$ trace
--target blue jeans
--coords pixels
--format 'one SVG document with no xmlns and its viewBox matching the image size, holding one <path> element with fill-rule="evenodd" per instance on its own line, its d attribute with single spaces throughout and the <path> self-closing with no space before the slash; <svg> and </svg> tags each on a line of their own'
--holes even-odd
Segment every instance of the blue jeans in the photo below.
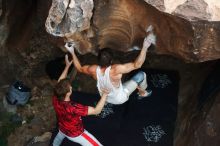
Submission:
<svg viewBox="0 0 220 146">
<path fill-rule="evenodd" d="M 138 73 L 134 75 L 131 79 L 133 80 L 139 85 L 142 83 L 145 78 L 145 72 L 141 71 L 138 72 Z"/>
<path fill-rule="evenodd" d="M 140 89 L 145 90 L 147 87 L 147 77 L 145 72 L 141 71 L 139 71 L 139 72 L 135 74 L 132 78 L 124 83 L 123 84 L 124 90 L 127 94 L 128 96 L 138 88 L 136 87 L 142 88 Z"/>
</svg>

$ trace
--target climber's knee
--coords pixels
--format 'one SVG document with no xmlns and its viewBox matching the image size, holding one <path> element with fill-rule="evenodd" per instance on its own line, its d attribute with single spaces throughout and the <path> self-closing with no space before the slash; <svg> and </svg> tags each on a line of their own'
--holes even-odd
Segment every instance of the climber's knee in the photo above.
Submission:
<svg viewBox="0 0 220 146">
<path fill-rule="evenodd" d="M 146 74 L 144 73 L 146 72 L 140 71 L 134 75 L 131 79 L 137 83 L 139 85 L 142 83 L 144 79 Z"/>
</svg>

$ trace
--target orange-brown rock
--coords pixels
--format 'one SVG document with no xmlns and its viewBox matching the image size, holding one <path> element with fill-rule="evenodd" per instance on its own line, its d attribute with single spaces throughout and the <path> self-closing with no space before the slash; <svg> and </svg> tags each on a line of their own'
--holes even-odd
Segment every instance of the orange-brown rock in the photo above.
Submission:
<svg viewBox="0 0 220 146">
<path fill-rule="evenodd" d="M 190 22 L 182 18 L 165 13 L 158 10 L 144 1 L 140 0 L 94 0 L 93 16 L 91 17 L 87 11 L 85 17 L 82 9 L 82 16 L 79 12 L 79 19 L 76 23 L 69 23 L 71 17 L 74 17 L 72 11 L 78 12 L 77 10 L 81 3 L 87 2 L 83 0 L 76 2 L 75 7 L 69 6 L 63 2 L 56 0 L 52 2 L 65 7 L 52 7 L 49 14 L 57 15 L 55 20 L 53 16 L 49 15 L 46 24 L 46 28 L 49 33 L 52 24 L 53 28 L 58 28 L 52 32 L 59 32 L 59 35 L 65 37 L 67 41 L 73 41 L 77 43 L 76 47 L 81 54 L 92 52 L 96 52 L 99 49 L 106 47 L 126 52 L 136 46 L 137 47 L 141 48 L 143 40 L 147 33 L 144 31 L 151 25 L 153 26 L 154 30 L 153 30 L 157 37 L 156 45 L 153 51 L 158 54 L 168 54 L 182 59 L 188 62 L 202 62 L 210 60 L 214 60 L 220 58 L 220 43 L 219 45 L 220 35 L 219 22 Z M 88 27 L 88 22 L 84 18 L 90 19 L 90 27 Z M 82 24 L 83 29 L 80 29 L 79 25 L 75 25 L 79 23 Z M 69 28 L 70 32 L 66 27 Z"/>
</svg>

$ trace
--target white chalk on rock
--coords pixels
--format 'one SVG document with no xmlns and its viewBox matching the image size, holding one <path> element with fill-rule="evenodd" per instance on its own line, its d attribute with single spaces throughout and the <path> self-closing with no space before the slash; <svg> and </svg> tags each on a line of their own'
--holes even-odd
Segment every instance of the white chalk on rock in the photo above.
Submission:
<svg viewBox="0 0 220 146">
<path fill-rule="evenodd" d="M 65 45 L 65 47 L 70 53 L 74 52 L 74 49 L 75 43 L 71 42 L 67 42 Z"/>
</svg>

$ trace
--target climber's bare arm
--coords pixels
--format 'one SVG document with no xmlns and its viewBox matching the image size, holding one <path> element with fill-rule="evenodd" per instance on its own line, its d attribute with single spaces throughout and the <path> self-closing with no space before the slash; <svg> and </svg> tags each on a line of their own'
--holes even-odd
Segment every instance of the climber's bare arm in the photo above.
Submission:
<svg viewBox="0 0 220 146">
<path fill-rule="evenodd" d="M 79 71 L 81 73 L 83 73 L 91 76 L 96 79 L 96 71 L 97 65 L 84 65 L 82 66 L 79 59 L 78 58 L 75 53 L 74 45 L 73 45 L 66 43 L 65 48 L 66 46 L 66 48 L 71 54 L 73 59 L 73 63 L 74 65 L 78 72 Z"/>
<path fill-rule="evenodd" d="M 115 65 L 115 73 L 118 74 L 123 74 L 128 73 L 134 70 L 141 68 L 141 67 L 145 61 L 147 52 L 148 52 L 148 48 L 150 47 L 152 43 L 154 43 L 156 38 L 154 34 L 150 33 L 152 34 L 150 34 L 144 39 L 143 46 L 141 50 L 139 55 L 138 56 L 135 60 L 135 61 L 128 63 Z"/>
</svg>

